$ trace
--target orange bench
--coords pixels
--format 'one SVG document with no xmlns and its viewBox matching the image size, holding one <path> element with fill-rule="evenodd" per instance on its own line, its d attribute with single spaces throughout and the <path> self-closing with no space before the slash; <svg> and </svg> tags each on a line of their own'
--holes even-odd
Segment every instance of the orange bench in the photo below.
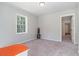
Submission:
<svg viewBox="0 0 79 59">
<path fill-rule="evenodd" d="M 14 44 L 16 45 L 7 46 L 9 47 L 0 48 L 0 56 L 15 56 L 20 53 L 24 51 L 30 49 L 28 47 L 23 44 Z"/>
</svg>

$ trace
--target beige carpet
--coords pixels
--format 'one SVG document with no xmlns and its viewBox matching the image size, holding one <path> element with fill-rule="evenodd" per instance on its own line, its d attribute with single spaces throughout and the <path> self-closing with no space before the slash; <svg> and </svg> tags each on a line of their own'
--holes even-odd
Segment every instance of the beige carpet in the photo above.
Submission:
<svg viewBox="0 0 79 59">
<path fill-rule="evenodd" d="M 61 42 L 49 41 L 51 40 L 36 39 L 38 40 L 34 40 L 24 43 L 27 44 L 29 46 L 30 50 L 29 49 L 29 54 L 27 55 L 32 56 L 77 56 L 78 54 L 77 45 L 74 45 L 73 43 L 65 41 Z"/>
</svg>

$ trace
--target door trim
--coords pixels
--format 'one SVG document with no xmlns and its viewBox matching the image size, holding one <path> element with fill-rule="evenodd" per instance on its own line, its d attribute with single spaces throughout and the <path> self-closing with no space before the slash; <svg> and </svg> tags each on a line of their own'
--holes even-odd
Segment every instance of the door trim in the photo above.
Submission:
<svg viewBox="0 0 79 59">
<path fill-rule="evenodd" d="M 71 38 L 73 43 L 76 44 L 75 39 L 75 13 L 71 13 L 69 14 L 65 14 L 60 16 L 60 39 L 62 43 L 62 17 L 68 16 L 72 16 L 71 22 L 72 20 L 71 27 L 72 29 L 71 34 Z"/>
</svg>

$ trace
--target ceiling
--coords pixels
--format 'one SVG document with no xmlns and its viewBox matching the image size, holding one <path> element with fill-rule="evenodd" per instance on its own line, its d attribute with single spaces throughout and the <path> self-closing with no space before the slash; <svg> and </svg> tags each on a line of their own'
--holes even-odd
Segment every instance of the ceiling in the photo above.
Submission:
<svg viewBox="0 0 79 59">
<path fill-rule="evenodd" d="M 45 2 L 45 6 L 41 7 L 40 5 L 39 7 L 39 2 L 8 2 L 11 4 L 18 7 L 23 9 L 29 12 L 38 16 L 41 15 L 55 12 L 64 11 L 64 10 L 76 8 L 76 6 L 77 2 Z"/>
</svg>

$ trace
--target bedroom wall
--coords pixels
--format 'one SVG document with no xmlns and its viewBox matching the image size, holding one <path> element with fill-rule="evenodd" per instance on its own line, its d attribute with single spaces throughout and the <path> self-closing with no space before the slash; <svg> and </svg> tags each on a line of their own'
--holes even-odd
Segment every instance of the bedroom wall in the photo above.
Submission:
<svg viewBox="0 0 79 59">
<path fill-rule="evenodd" d="M 78 3 L 77 15 L 77 32 L 78 44 L 78 54 L 79 52 L 79 5 Z"/>
<path fill-rule="evenodd" d="M 79 30 L 78 24 L 79 20 L 78 19 L 79 17 L 77 17 L 79 14 L 79 7 L 77 11 L 76 9 L 64 11 L 60 12 L 54 13 L 43 15 L 42 15 L 38 17 L 26 11 L 16 7 L 10 5 L 6 3 L 0 3 L 0 47 L 4 47 L 4 46 L 16 43 L 24 42 L 34 39 L 36 39 L 36 31 L 37 27 L 40 27 L 42 36 L 42 39 L 44 39 L 56 41 L 61 41 L 60 36 L 60 20 L 59 20 L 61 15 L 71 13 L 75 13 L 76 17 L 76 18 L 75 22 L 76 20 L 75 27 L 76 25 L 75 34 L 76 38 L 75 41 L 76 39 L 75 43 L 78 43 L 79 35 L 78 37 L 79 33 L 78 34 Z M 24 34 L 16 34 L 16 14 L 18 13 L 24 15 L 28 17 L 28 33 Z"/>
<path fill-rule="evenodd" d="M 77 9 L 72 9 L 64 11 L 48 14 L 40 16 L 39 17 L 39 25 L 41 32 L 42 39 L 44 39 L 56 41 L 61 41 L 60 30 L 60 16 L 67 14 L 74 13 L 76 15 L 77 15 L 76 12 Z M 77 26 L 75 29 L 75 36 L 76 36 L 75 40 L 75 44 L 77 44 L 78 40 L 77 42 L 78 39 L 77 38 L 77 31 L 76 30 Z M 78 23 L 75 23 L 75 27 L 77 24 Z M 74 21 L 77 22 L 77 20 Z"/>
<path fill-rule="evenodd" d="M 0 47 L 2 47 L 13 44 L 18 43 L 25 42 L 31 40 L 36 39 L 36 35 L 37 23 L 37 17 L 30 13 L 19 8 L 15 7 L 12 6 L 6 3 L 0 3 Z M 18 14 L 16 13 L 21 14 L 28 17 L 28 33 L 24 34 L 16 34 L 16 14 Z"/>
</svg>

